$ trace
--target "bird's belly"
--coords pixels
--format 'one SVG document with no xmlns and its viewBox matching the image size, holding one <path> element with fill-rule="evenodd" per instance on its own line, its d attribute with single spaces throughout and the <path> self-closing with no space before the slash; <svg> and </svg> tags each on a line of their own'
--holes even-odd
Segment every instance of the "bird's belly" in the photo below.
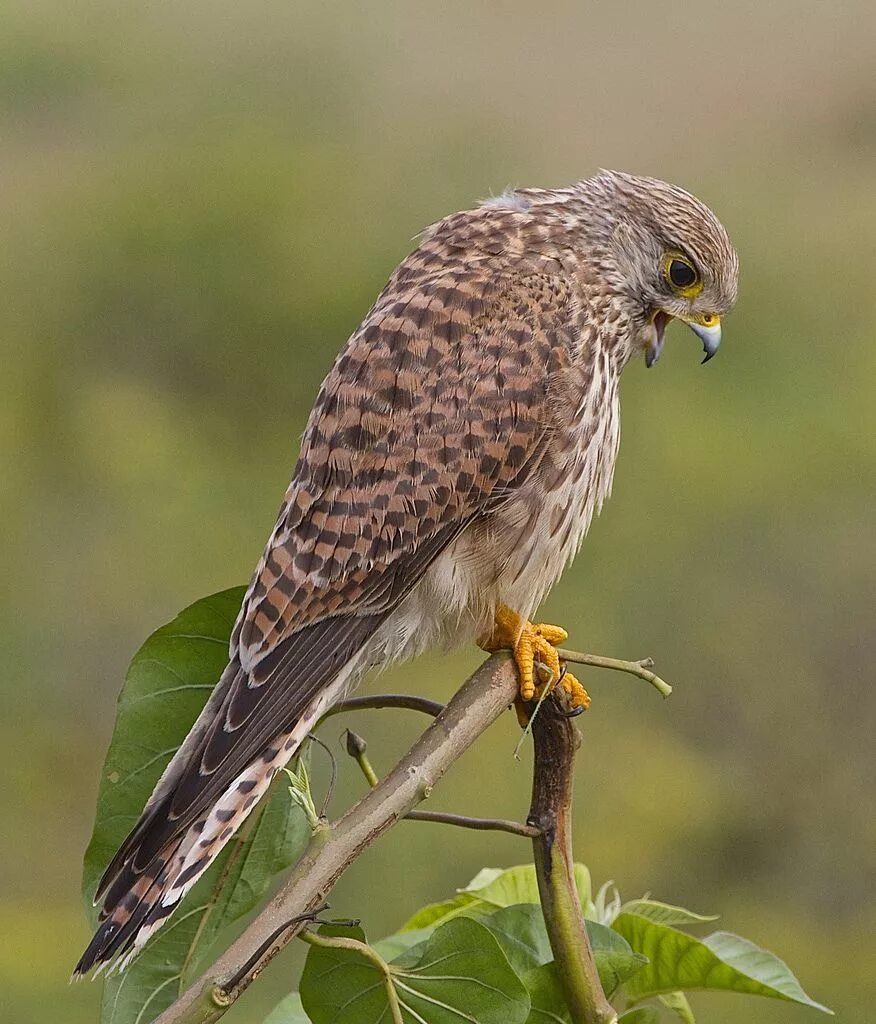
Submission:
<svg viewBox="0 0 876 1024">
<path fill-rule="evenodd" d="M 410 657 L 434 646 L 454 647 L 468 645 L 491 633 L 497 605 L 502 604 L 530 618 L 578 550 L 605 491 L 594 485 L 593 468 L 585 458 L 576 461 L 561 484 L 546 494 L 534 489 L 517 497 L 490 518 L 474 524 L 438 557 L 414 592 L 403 602 L 381 631 L 382 661 Z"/>
<path fill-rule="evenodd" d="M 504 605 L 530 619 L 578 550 L 594 516 L 609 495 L 619 443 L 619 411 L 615 391 L 607 405 L 608 414 L 594 424 L 585 411 L 570 428 L 563 445 L 535 471 L 524 486 L 496 511 L 470 525 L 433 563 L 420 583 L 383 625 L 377 643 L 381 651 L 376 660 L 387 661 L 413 656 L 433 646 L 464 646 L 491 634 L 497 605 Z"/>
<path fill-rule="evenodd" d="M 496 604 L 503 604 L 528 618 L 532 616 L 579 549 L 593 516 L 592 481 L 583 463 L 573 467 L 563 484 L 543 498 L 538 507 L 532 508 L 524 524 L 516 532 L 515 542 L 506 549 L 503 568 L 493 586 L 492 614 Z M 515 532 L 509 523 L 509 535 Z"/>
</svg>

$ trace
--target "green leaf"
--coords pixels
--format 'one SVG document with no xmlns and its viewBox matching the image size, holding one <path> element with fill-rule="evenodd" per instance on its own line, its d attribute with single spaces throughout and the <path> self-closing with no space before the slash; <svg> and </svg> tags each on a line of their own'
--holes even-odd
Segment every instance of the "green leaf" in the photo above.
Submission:
<svg viewBox="0 0 876 1024">
<path fill-rule="evenodd" d="M 424 928 L 434 926 L 461 915 L 472 916 L 491 912 L 493 908 L 524 904 L 540 903 L 534 864 L 526 864 L 507 869 L 483 868 L 469 884 L 450 899 L 425 906 L 403 924 L 400 931 Z M 574 872 L 576 885 L 584 912 L 593 907 L 591 899 L 591 883 L 588 869 L 582 864 L 574 864 Z"/>
<path fill-rule="evenodd" d="M 133 659 L 120 695 L 116 723 L 102 775 L 94 832 L 85 856 L 82 891 L 89 903 L 102 870 L 138 817 L 159 776 L 195 720 L 227 662 L 228 641 L 244 590 L 235 588 L 197 602 L 150 636 Z M 170 1004 L 196 973 L 220 932 L 258 904 L 273 876 L 297 860 L 311 833 L 302 812 L 292 803 L 282 779 L 265 798 L 263 810 L 250 819 L 192 890 L 174 916 L 123 973 L 105 980 L 101 1019 L 104 1024 L 146 1024 Z"/>
<path fill-rule="evenodd" d="M 696 1024 L 692 1009 L 684 993 L 679 991 L 659 996 L 659 1001 L 673 1012 L 683 1024 Z"/>
<path fill-rule="evenodd" d="M 553 957 L 540 904 L 523 904 L 498 910 L 478 920 L 493 932 L 514 970 L 522 977 L 528 970 L 550 963 Z M 607 927 L 592 921 L 585 921 L 586 929 L 603 989 L 610 994 L 624 981 L 641 969 L 647 961 L 645 957 L 635 952 L 618 933 Z"/>
<path fill-rule="evenodd" d="M 624 984 L 624 990 L 630 998 L 636 999 L 683 990 L 720 990 L 754 994 L 801 1003 L 828 1013 L 832 1011 L 810 999 L 786 965 L 772 954 L 737 936 L 722 931 L 701 940 L 667 925 L 659 924 L 637 914 L 623 912 L 614 923 L 613 928 L 626 938 L 633 949 L 646 955 L 650 962 Z"/>
<path fill-rule="evenodd" d="M 587 932 L 602 987 L 609 997 L 617 990 L 619 986 L 639 972 L 648 962 L 646 957 L 633 949 L 625 939 L 611 928 L 592 921 L 585 921 Z"/>
<path fill-rule="evenodd" d="M 384 983 L 384 976 L 373 962 L 360 952 L 351 949 L 310 946 L 300 982 L 300 997 L 305 1013 L 316 1024 L 372 1024 L 388 1016 L 388 1001 Z M 365 932 L 357 926 L 324 925 L 317 930 L 320 936 L 351 938 L 361 943 L 366 943 Z"/>
<path fill-rule="evenodd" d="M 442 925 L 423 946 L 417 962 L 411 963 L 413 950 L 392 964 L 395 981 L 403 1008 L 413 1021 L 425 1020 L 432 1024 L 456 1024 L 463 1013 L 478 1024 L 523 1024 L 529 1015 L 530 1001 L 526 988 L 513 970 L 492 933 L 476 920 L 459 918 Z"/>
<path fill-rule="evenodd" d="M 633 913 L 659 924 L 674 925 L 687 925 L 712 922 L 718 919 L 718 915 L 701 915 L 683 908 L 662 902 L 644 898 L 625 903 L 620 909 L 620 913 Z"/>
<path fill-rule="evenodd" d="M 540 904 L 527 903 L 500 909 L 478 920 L 495 936 L 512 967 L 519 976 L 533 968 L 549 963 L 553 958 Z"/>
<path fill-rule="evenodd" d="M 621 1015 L 619 1019 L 619 1024 L 659 1024 L 660 1016 L 658 1010 L 652 1006 L 645 1006 L 632 1009 Z"/>
<path fill-rule="evenodd" d="M 388 961 L 394 959 L 414 946 L 423 942 L 435 931 L 434 927 L 426 927 L 420 929 L 404 930 L 373 943 L 372 948 L 384 959 Z"/>
<path fill-rule="evenodd" d="M 498 868 L 482 868 L 472 880 L 461 891 L 476 891 L 483 888 L 497 879 L 504 873 L 506 869 Z"/>
<path fill-rule="evenodd" d="M 529 970 L 520 976 L 530 996 L 531 1008 L 526 1024 L 566 1024 L 571 1018 L 562 990 L 555 962 L 551 962 Z"/>
<path fill-rule="evenodd" d="M 810 1006 L 832 1015 L 829 1008 L 810 999 L 786 964 L 775 955 L 748 940 L 729 932 L 716 932 L 702 940 L 704 944 L 725 964 L 740 975 L 751 978 L 775 992 L 780 998 Z"/>
<path fill-rule="evenodd" d="M 528 973 L 551 962 L 553 956 L 546 930 L 540 903 L 527 903 L 498 908 L 479 900 L 467 904 L 454 906 L 451 917 L 440 918 L 443 922 L 476 918 L 478 922 L 492 932 L 513 969 L 524 981 Z M 589 920 L 585 924 L 603 989 L 610 994 L 647 963 L 647 959 L 634 951 L 623 937 L 612 929 Z M 428 925 L 415 931 L 403 931 L 382 941 L 378 946 L 393 949 L 396 942 L 404 942 L 408 935 L 428 935 L 436 926 Z M 518 876 L 511 886 L 492 892 L 493 898 L 504 898 L 508 893 L 526 891 Z M 539 975 L 539 981 L 542 986 L 547 984 Z"/>
<path fill-rule="evenodd" d="M 310 1024 L 309 1019 L 304 1011 L 299 993 L 295 992 L 284 998 L 266 1018 L 263 1024 Z"/>
<path fill-rule="evenodd" d="M 535 868 L 533 864 L 517 865 L 496 874 L 497 869 L 483 869 L 460 893 L 474 895 L 477 899 L 502 907 L 520 904 L 539 902 L 539 896 Z M 575 863 L 574 868 L 575 881 L 582 907 L 591 901 L 591 883 L 589 871 L 583 864 Z"/>
<path fill-rule="evenodd" d="M 399 1001 L 405 1024 L 458 1024 L 461 1018 L 475 1024 L 525 1024 L 531 1004 L 525 987 L 512 969 L 497 942 L 488 929 L 474 920 L 459 918 L 440 926 L 425 942 L 405 952 L 383 970 L 360 950 L 311 946 L 300 983 L 303 1008 L 315 1024 L 374 1024 L 388 1019 L 390 1007 L 385 983 L 388 976 Z M 365 942 L 361 929 L 321 927 L 319 935 L 346 936 Z"/>
<path fill-rule="evenodd" d="M 400 933 L 428 928 L 434 929 L 438 925 L 459 915 L 468 909 L 473 909 L 479 906 L 489 912 L 491 908 L 479 901 L 476 897 L 464 892 L 453 898 L 437 903 L 426 905 L 409 918 L 400 929 Z"/>
</svg>

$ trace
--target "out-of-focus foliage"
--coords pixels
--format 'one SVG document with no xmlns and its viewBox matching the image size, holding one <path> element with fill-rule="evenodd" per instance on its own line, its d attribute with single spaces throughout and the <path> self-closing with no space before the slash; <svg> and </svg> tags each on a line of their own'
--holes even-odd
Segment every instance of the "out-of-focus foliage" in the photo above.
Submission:
<svg viewBox="0 0 876 1024">
<path fill-rule="evenodd" d="M 607 165 L 675 179 L 710 201 L 726 222 L 742 255 L 741 297 L 718 358 L 700 369 L 695 339 L 674 328 L 658 368 L 630 367 L 623 384 L 624 436 L 613 498 L 546 610 L 567 625 L 577 646 L 620 656 L 653 656 L 676 692 L 667 704 L 630 681 L 590 672 L 575 849 L 600 878 L 614 876 L 626 892 L 653 890 L 709 908 L 789 959 L 811 990 L 849 1020 L 867 1013 L 876 996 L 869 958 L 876 835 L 873 770 L 876 435 L 872 381 L 876 378 L 875 8 L 862 2 L 662 5 L 399 4 L 336 5 L 279 1 L 112 5 L 108 0 L 9 0 L 0 7 L 0 277 L 0 418 L 3 702 L 0 748 L 7 841 L 2 856 L 0 987 L 9 1019 L 31 1024 L 51 1005 L 71 1024 L 96 1019 L 98 988 L 65 984 L 87 935 L 78 893 L 79 865 L 124 669 L 148 628 L 202 594 L 246 581 L 271 527 L 312 397 L 331 360 L 421 226 L 508 184 L 562 184 Z M 478 864 L 519 862 L 519 839 L 454 835 L 453 857 L 437 857 L 435 831 L 404 824 L 345 875 L 331 902 L 340 916 L 368 903 L 375 934 L 388 931 L 413 907 L 437 900 Z M 486 736 L 434 796 L 447 808 L 515 816 L 526 806 L 526 774 L 510 757 L 517 737 L 511 717 Z M 472 653 L 426 659 L 369 684 L 446 696 L 478 658 Z M 422 724 L 371 714 L 361 726 L 383 771 Z M 283 994 L 294 950 L 228 1020 L 257 1020 Z M 751 1000 L 750 1024 L 802 1023 L 812 1011 Z M 711 1024 L 736 1022 L 739 1007 L 714 997 Z M 335 807 L 353 798 L 361 783 L 350 777 L 337 791 Z"/>
</svg>

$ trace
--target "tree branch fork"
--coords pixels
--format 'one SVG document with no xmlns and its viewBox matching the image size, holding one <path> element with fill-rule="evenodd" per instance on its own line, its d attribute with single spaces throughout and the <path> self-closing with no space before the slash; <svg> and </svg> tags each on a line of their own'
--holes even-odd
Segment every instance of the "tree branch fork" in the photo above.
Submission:
<svg viewBox="0 0 876 1024">
<path fill-rule="evenodd" d="M 228 949 L 157 1019 L 156 1024 L 210 1024 L 219 1020 L 269 963 L 294 938 L 302 934 L 317 913 L 326 906 L 326 898 L 342 874 L 374 841 L 403 818 L 509 832 L 531 839 L 545 923 L 574 1024 L 615 1024 L 617 1017 L 601 989 L 574 883 L 571 838 L 572 771 L 579 735 L 570 721 L 547 700 L 531 720 L 535 748 L 532 803 L 526 824 L 500 819 L 486 819 L 414 809 L 426 798 L 446 771 L 511 704 L 517 695 L 518 682 L 515 664 L 505 652 L 491 656 L 471 675 L 446 706 L 416 696 L 357 696 L 334 707 L 329 714 L 366 708 L 401 707 L 429 714 L 435 719 L 388 775 L 379 781 L 367 759 L 361 738 L 347 733 L 347 750 L 358 761 L 371 789 L 335 822 L 321 825 L 279 891 Z M 623 671 L 649 682 L 665 697 L 672 688 L 653 673 L 651 660 L 629 662 L 560 650 L 561 660 Z"/>
</svg>

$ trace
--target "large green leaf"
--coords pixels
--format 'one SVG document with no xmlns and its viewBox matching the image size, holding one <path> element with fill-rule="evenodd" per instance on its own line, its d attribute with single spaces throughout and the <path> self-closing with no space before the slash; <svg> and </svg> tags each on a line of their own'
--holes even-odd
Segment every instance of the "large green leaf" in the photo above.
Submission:
<svg viewBox="0 0 876 1024">
<path fill-rule="evenodd" d="M 673 1012 L 676 1017 L 684 1024 L 696 1024 L 695 1018 L 690 1005 L 686 997 L 685 993 L 679 991 L 659 996 L 659 1001 Z"/>
<path fill-rule="evenodd" d="M 264 1024 L 310 1024 L 309 1019 L 304 1011 L 299 993 L 294 992 L 283 999 L 265 1019 Z"/>
<path fill-rule="evenodd" d="M 461 893 L 473 895 L 480 900 L 502 907 L 525 903 L 539 903 L 539 897 L 535 867 L 532 863 L 512 867 L 496 874 L 496 869 L 484 869 L 463 889 Z M 584 864 L 576 863 L 574 867 L 574 877 L 582 907 L 591 899 L 591 881 L 589 871 Z"/>
<path fill-rule="evenodd" d="M 559 983 L 555 981 L 555 991 L 550 991 L 551 979 L 555 978 L 553 971 L 543 973 L 539 969 L 551 964 L 553 956 L 545 926 L 540 904 L 529 903 L 497 908 L 491 904 L 477 903 L 456 908 L 452 917 L 444 917 L 444 922 L 473 918 L 492 932 L 512 967 L 530 992 L 535 1020 L 539 1017 L 535 1012 L 556 1013 L 556 1007 L 565 1007 Z M 619 933 L 596 922 L 585 921 L 602 987 L 609 994 L 644 966 L 646 958 L 635 952 Z M 410 944 L 409 936 L 427 936 L 435 929 L 433 925 L 413 931 L 402 931 L 376 944 L 381 954 L 398 948 L 397 943 Z M 537 990 L 529 989 L 530 981 L 537 985 Z"/>
<path fill-rule="evenodd" d="M 372 948 L 385 960 L 392 960 L 408 950 L 426 940 L 434 932 L 434 927 L 428 927 L 420 929 L 401 931 L 372 944 Z"/>
<path fill-rule="evenodd" d="M 530 969 L 549 963 L 553 958 L 540 904 L 527 903 L 499 909 L 478 920 L 494 934 L 515 972 L 521 976 Z"/>
<path fill-rule="evenodd" d="M 555 963 L 551 962 L 528 970 L 521 977 L 530 996 L 531 1008 L 526 1024 L 566 1024 L 570 1019 L 570 1014 L 564 998 Z"/>
<path fill-rule="evenodd" d="M 702 915 L 686 909 L 659 901 L 643 898 L 623 904 L 620 909 L 620 913 L 631 913 L 648 919 L 656 923 L 676 926 L 692 925 L 711 922 L 718 919 L 718 915 Z"/>
<path fill-rule="evenodd" d="M 433 929 L 442 923 L 462 914 L 468 909 L 477 914 L 478 910 L 489 913 L 494 907 L 479 900 L 472 894 L 461 892 L 455 897 L 436 903 L 426 905 L 411 916 L 401 927 L 400 933 L 425 929 Z"/>
<path fill-rule="evenodd" d="M 609 997 L 617 990 L 619 986 L 639 972 L 648 962 L 646 956 L 634 950 L 626 940 L 611 928 L 592 921 L 586 921 L 587 932 L 602 987 Z"/>
<path fill-rule="evenodd" d="M 450 899 L 424 907 L 405 922 L 400 930 L 418 929 L 436 925 L 460 915 L 473 916 L 479 913 L 489 913 L 495 908 L 523 904 L 538 903 L 540 899 L 534 865 L 527 864 L 505 869 L 485 868 L 480 871 L 470 883 Z M 591 907 L 591 884 L 589 870 L 582 864 L 574 864 L 575 881 L 583 909 Z"/>
<path fill-rule="evenodd" d="M 830 1014 L 834 1013 L 829 1008 L 812 1000 L 804 991 L 795 976 L 784 962 L 775 955 L 746 939 L 729 932 L 720 931 L 705 937 L 703 942 L 719 960 L 742 976 L 752 978 L 772 991 L 768 994 L 776 993 L 779 998 L 804 1004 Z"/>
<path fill-rule="evenodd" d="M 528 970 L 551 963 L 553 956 L 540 904 L 522 904 L 501 909 L 478 920 L 493 932 L 512 966 L 521 978 Z M 603 989 L 610 994 L 647 963 L 646 958 L 634 951 L 622 936 L 612 929 L 592 921 L 585 921 L 586 929 Z"/>
<path fill-rule="evenodd" d="M 94 832 L 86 854 L 83 873 L 83 892 L 89 903 L 103 868 L 138 817 L 159 776 L 192 725 L 227 662 L 228 639 L 244 590 L 235 588 L 198 601 L 152 635 L 134 656 L 120 696 L 115 728 L 102 775 Z M 278 780 L 265 800 L 264 810 L 253 817 L 199 881 L 171 919 L 124 972 L 105 981 L 102 1024 L 147 1024 L 174 1000 L 186 983 L 192 979 L 221 931 L 257 905 L 275 875 L 297 859 L 310 836 L 306 818 L 289 797 L 283 782 Z"/>
<path fill-rule="evenodd" d="M 383 971 L 369 958 L 356 949 L 311 947 L 301 979 L 300 992 L 305 1013 L 316 1024 L 373 1024 L 388 1019 L 387 981 L 394 987 L 406 1024 L 458 1024 L 461 1018 L 473 1024 L 524 1024 L 529 1015 L 530 1003 L 526 988 L 516 975 L 491 932 L 477 921 L 458 917 L 436 929 L 425 942 L 402 954 Z M 364 933 L 358 928 L 323 926 L 319 935 L 350 937 L 364 943 Z"/>
<path fill-rule="evenodd" d="M 721 931 L 701 940 L 676 929 L 633 913 L 624 912 L 619 915 L 613 926 L 635 950 L 647 956 L 650 962 L 625 983 L 624 990 L 631 999 L 642 999 L 653 995 L 700 989 L 720 990 L 761 995 L 804 1004 L 828 1013 L 833 1012 L 808 997 L 788 967 L 774 955 L 735 935 Z"/>
<path fill-rule="evenodd" d="M 659 1012 L 654 1006 L 645 1006 L 632 1009 L 622 1014 L 619 1019 L 619 1024 L 659 1024 L 660 1016 Z"/>
</svg>

